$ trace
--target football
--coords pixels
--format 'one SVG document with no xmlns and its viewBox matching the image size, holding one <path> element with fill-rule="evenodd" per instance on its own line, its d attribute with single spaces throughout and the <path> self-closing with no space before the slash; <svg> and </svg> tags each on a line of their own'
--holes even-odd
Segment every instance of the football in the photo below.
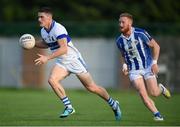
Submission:
<svg viewBox="0 0 180 127">
<path fill-rule="evenodd" d="M 24 34 L 20 37 L 19 41 L 20 45 L 25 49 L 32 49 L 35 45 L 35 38 L 30 34 Z"/>
</svg>

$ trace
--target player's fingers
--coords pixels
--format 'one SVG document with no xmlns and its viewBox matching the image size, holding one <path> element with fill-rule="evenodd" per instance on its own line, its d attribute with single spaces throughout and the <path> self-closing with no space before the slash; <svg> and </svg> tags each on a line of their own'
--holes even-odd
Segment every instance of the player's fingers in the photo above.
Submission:
<svg viewBox="0 0 180 127">
<path fill-rule="evenodd" d="M 157 68 L 154 69 L 156 76 L 159 72 L 159 69 Z"/>
<path fill-rule="evenodd" d="M 153 74 L 154 76 L 155 74 L 153 70 L 152 68 L 151 71 Z"/>
<path fill-rule="evenodd" d="M 125 72 L 128 70 L 123 68 L 122 71 Z"/>
<path fill-rule="evenodd" d="M 126 70 L 122 70 L 123 74 L 126 75 L 128 74 L 128 71 Z"/>
<path fill-rule="evenodd" d="M 125 74 L 125 75 L 129 75 L 127 74 L 129 73 L 126 69 Z"/>
<path fill-rule="evenodd" d="M 41 65 L 41 61 L 37 61 L 36 63 L 35 61 L 35 65 Z"/>
<path fill-rule="evenodd" d="M 34 62 L 36 62 L 40 61 L 39 57 L 38 59 L 35 59 Z"/>
<path fill-rule="evenodd" d="M 156 70 L 152 70 L 152 72 L 156 77 L 158 73 L 158 71 Z"/>
<path fill-rule="evenodd" d="M 156 75 L 155 71 L 153 69 L 151 70 L 154 75 Z"/>
<path fill-rule="evenodd" d="M 42 55 L 38 53 L 37 55 L 41 57 Z"/>
<path fill-rule="evenodd" d="M 35 61 L 35 65 L 36 65 L 41 61 Z"/>
</svg>

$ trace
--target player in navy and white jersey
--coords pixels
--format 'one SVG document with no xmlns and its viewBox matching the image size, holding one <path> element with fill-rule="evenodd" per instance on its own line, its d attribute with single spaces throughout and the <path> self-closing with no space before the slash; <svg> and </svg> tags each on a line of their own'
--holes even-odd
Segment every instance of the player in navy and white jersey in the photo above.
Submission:
<svg viewBox="0 0 180 127">
<path fill-rule="evenodd" d="M 117 40 L 117 44 L 119 49 L 123 51 L 123 54 L 122 54 L 125 59 L 125 62 L 128 63 L 128 67 L 129 71 L 134 70 L 145 69 L 149 66 L 151 65 L 153 59 L 152 56 L 150 46 L 149 48 L 148 44 L 152 38 L 151 37 L 148 33 L 143 30 L 143 29 L 131 27 L 133 28 L 131 30 L 132 32 L 130 36 L 131 37 L 126 37 L 122 34 Z"/>
<path fill-rule="evenodd" d="M 123 62 L 124 62 L 122 70 L 125 75 L 129 75 L 130 80 L 139 93 L 145 105 L 154 115 L 154 120 L 158 121 L 162 121 L 164 119 L 163 118 L 160 113 L 157 109 L 153 101 L 148 95 L 148 93 L 149 93 L 154 96 L 158 96 L 162 93 L 165 97 L 169 98 L 170 96 L 170 92 L 161 84 L 158 85 L 157 81 L 156 76 L 159 71 L 157 63 L 159 56 L 160 48 L 156 41 L 148 34 L 145 30 L 138 28 L 132 26 L 133 22 L 133 19 L 131 14 L 127 13 L 122 13 L 119 18 L 119 27 L 122 34 L 118 37 L 116 41 L 117 45 L 120 50 L 123 57 Z"/>
<path fill-rule="evenodd" d="M 119 102 L 111 98 L 107 92 L 103 87 L 96 85 L 87 69 L 86 65 L 80 53 L 75 47 L 73 44 L 71 39 L 66 30 L 64 26 L 52 19 L 53 15 L 51 9 L 47 7 L 42 7 L 38 12 L 38 19 L 39 23 L 42 28 L 41 30 L 41 34 L 42 40 L 38 42 L 37 41 L 35 47 L 40 48 L 49 48 L 52 52 L 52 54 L 46 55 L 38 54 L 39 58 L 35 59 L 35 64 L 38 65 L 44 64 L 50 60 L 52 59 L 56 59 L 56 63 L 51 71 L 51 73 L 48 81 L 54 91 L 59 98 L 63 103 L 65 107 L 64 112 L 59 116 L 62 118 L 66 117 L 74 113 L 76 111 L 75 110 L 72 105 L 70 100 L 67 96 L 63 87 L 60 82 L 61 81 L 69 75 L 69 74 L 74 73 L 82 83 L 86 89 L 98 95 L 105 100 L 106 100 L 111 107 L 115 115 L 116 120 L 120 120 L 121 116 L 121 110 L 120 112 Z"/>
</svg>

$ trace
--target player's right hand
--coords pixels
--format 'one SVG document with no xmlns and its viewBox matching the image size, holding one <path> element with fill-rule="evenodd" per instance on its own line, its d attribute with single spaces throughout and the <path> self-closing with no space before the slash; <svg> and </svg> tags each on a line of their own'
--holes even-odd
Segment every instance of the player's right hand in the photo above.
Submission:
<svg viewBox="0 0 180 127">
<path fill-rule="evenodd" d="M 35 65 L 40 65 L 44 64 L 49 60 L 48 56 L 43 55 L 39 54 L 38 55 L 37 53 L 38 57 L 35 61 L 34 59 Z"/>
<path fill-rule="evenodd" d="M 153 64 L 151 68 L 152 73 L 156 75 L 159 73 L 159 69 L 157 64 Z"/>
<path fill-rule="evenodd" d="M 122 71 L 124 75 L 128 75 L 128 71 L 127 64 L 125 62 L 122 67 Z"/>
</svg>

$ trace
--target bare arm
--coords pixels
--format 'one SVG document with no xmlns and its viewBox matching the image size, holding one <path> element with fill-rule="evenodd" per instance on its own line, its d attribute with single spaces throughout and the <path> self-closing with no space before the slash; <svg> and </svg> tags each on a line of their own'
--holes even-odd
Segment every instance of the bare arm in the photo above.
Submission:
<svg viewBox="0 0 180 127">
<path fill-rule="evenodd" d="M 35 62 L 36 65 L 40 65 L 46 63 L 48 60 L 53 59 L 59 56 L 63 55 L 67 53 L 67 40 L 64 38 L 58 40 L 58 45 L 59 43 L 60 48 L 58 48 L 55 52 L 51 54 L 46 56 L 44 55 L 38 54 L 39 58 L 36 59 Z"/>
<path fill-rule="evenodd" d="M 60 48 L 59 48 L 53 53 L 48 56 L 47 55 L 48 59 L 48 60 L 53 59 L 59 56 L 63 55 L 67 53 L 67 39 L 65 38 L 60 39 L 58 41 L 58 45 L 59 43 Z"/>
<path fill-rule="evenodd" d="M 153 39 L 149 42 L 151 43 L 148 43 L 149 46 L 152 50 L 152 56 L 153 54 L 152 58 L 153 56 L 153 60 L 158 60 L 159 57 L 160 47 L 157 42 Z"/>
<path fill-rule="evenodd" d="M 36 40 L 35 47 L 40 48 L 48 48 L 48 45 L 42 40 Z"/>
<path fill-rule="evenodd" d="M 151 70 L 156 76 L 159 71 L 158 64 L 157 66 L 157 61 L 159 57 L 160 49 L 160 47 L 157 42 L 153 39 L 149 42 L 151 43 L 148 43 L 149 46 L 152 50 L 153 63 L 151 64 L 153 64 L 151 68 Z"/>
</svg>

